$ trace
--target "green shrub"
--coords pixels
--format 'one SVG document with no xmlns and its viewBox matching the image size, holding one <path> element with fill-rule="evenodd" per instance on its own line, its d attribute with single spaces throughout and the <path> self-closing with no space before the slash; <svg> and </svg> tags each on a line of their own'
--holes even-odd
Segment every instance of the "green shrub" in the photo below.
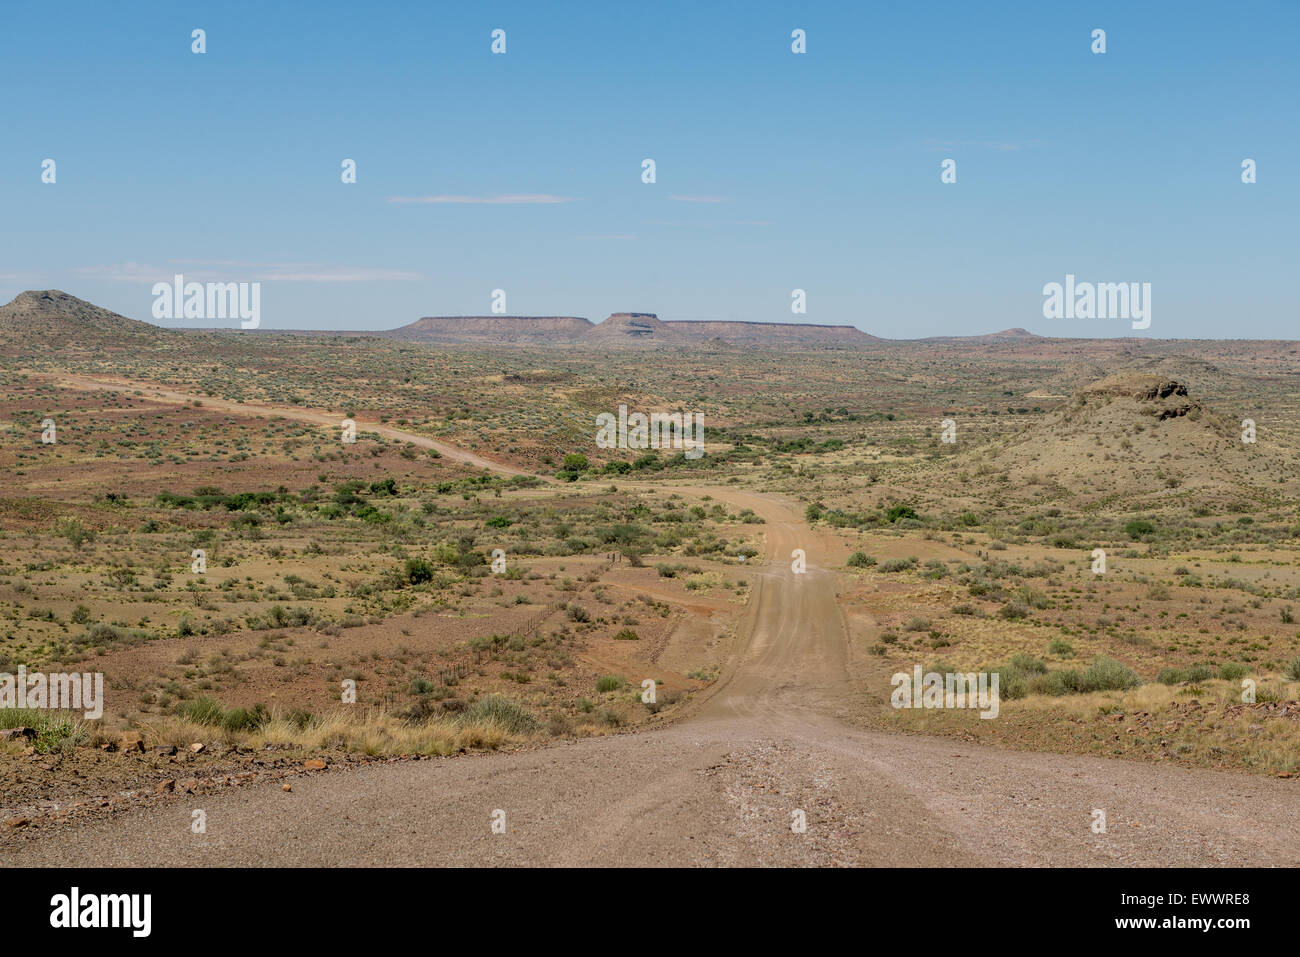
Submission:
<svg viewBox="0 0 1300 957">
<path fill-rule="evenodd" d="M 1011 666 L 1027 674 L 1045 674 L 1048 670 L 1047 664 L 1043 661 L 1026 654 L 1018 653 L 1010 659 Z"/>
<path fill-rule="evenodd" d="M 1050 671 L 1044 674 L 1035 675 L 1029 679 L 1029 692 L 1035 694 L 1043 694 L 1053 696 L 1060 696 L 1078 692 L 1081 684 L 1081 675 L 1076 669 Z"/>
<path fill-rule="evenodd" d="M 915 567 L 918 563 L 916 557 L 910 557 L 906 558 L 892 559 L 886 561 L 879 566 L 881 571 L 891 573 L 906 571 Z"/>
<path fill-rule="evenodd" d="M 209 697 L 202 696 L 177 705 L 176 713 L 180 716 L 196 723 L 217 726 L 221 724 L 224 711 L 220 704 Z"/>
<path fill-rule="evenodd" d="M 505 728 L 512 733 L 524 733 L 533 730 L 537 723 L 535 718 L 519 704 L 503 696 L 497 695 L 488 695 L 471 704 L 462 714 L 461 719 L 468 723 L 486 722 L 496 724 Z"/>
<path fill-rule="evenodd" d="M 625 681 L 622 677 L 613 675 L 603 675 L 598 678 L 596 684 L 596 689 L 598 693 L 604 693 L 618 690 L 625 686 Z"/>
<path fill-rule="evenodd" d="M 1024 698 L 1029 692 L 1028 682 L 1024 673 L 1008 668 L 1003 668 L 999 673 L 999 691 L 998 696 L 1000 700 L 1014 700 Z"/>
<path fill-rule="evenodd" d="M 226 709 L 213 699 L 202 696 L 177 705 L 175 710 L 178 715 L 194 722 L 224 729 L 231 732 L 254 731 L 265 725 L 270 717 L 264 705 L 256 704 L 250 709 L 239 707 Z"/>
<path fill-rule="evenodd" d="M 220 724 L 225 730 L 233 732 L 259 730 L 270 718 L 263 704 L 256 704 L 251 710 L 240 707 L 233 708 L 226 711 Z"/>
<path fill-rule="evenodd" d="M 937 580 L 948 576 L 948 569 L 944 563 L 937 559 L 933 559 L 926 562 L 924 576 L 930 579 Z"/>
<path fill-rule="evenodd" d="M 1088 692 L 1106 690 L 1127 690 L 1138 686 L 1141 682 L 1137 674 L 1120 662 L 1104 656 L 1098 656 L 1082 674 L 1080 692 Z"/>
<path fill-rule="evenodd" d="M 1155 528 L 1154 524 L 1146 520 L 1135 519 L 1130 521 L 1124 526 L 1124 530 L 1127 536 L 1132 540 L 1142 540 L 1146 537 L 1151 535 L 1155 532 Z"/>
<path fill-rule="evenodd" d="M 1029 608 L 1022 603 L 1013 601 L 1006 604 L 999 610 L 998 616 L 1006 620 L 1017 620 L 1026 618 L 1029 614 Z"/>
<path fill-rule="evenodd" d="M 1125 690 L 1141 684 L 1137 675 L 1121 663 L 1099 655 L 1088 668 L 1081 672 L 1075 669 L 1049 671 L 1044 661 L 1019 653 L 999 669 L 1000 697 L 1009 700 L 1032 693 L 1056 696 L 1104 690 Z"/>
<path fill-rule="evenodd" d="M 406 579 L 408 585 L 419 585 L 428 581 L 433 581 L 433 566 L 426 559 L 418 558 L 408 558 L 406 564 Z"/>
<path fill-rule="evenodd" d="M 1046 594 L 1040 590 L 1025 586 L 1017 590 L 1017 596 L 1020 602 L 1031 608 L 1040 610 L 1048 608 L 1050 603 Z"/>
<path fill-rule="evenodd" d="M 57 750 L 61 752 L 83 743 L 88 736 L 86 723 L 64 712 L 38 708 L 0 708 L 0 729 L 29 727 L 36 731 L 36 737 L 33 743 L 37 754 L 46 754 Z"/>
<path fill-rule="evenodd" d="M 1188 669 L 1187 676 L 1187 680 L 1191 682 L 1200 682 L 1208 680 L 1214 677 L 1214 671 L 1210 666 L 1203 664 L 1197 664 Z"/>
</svg>

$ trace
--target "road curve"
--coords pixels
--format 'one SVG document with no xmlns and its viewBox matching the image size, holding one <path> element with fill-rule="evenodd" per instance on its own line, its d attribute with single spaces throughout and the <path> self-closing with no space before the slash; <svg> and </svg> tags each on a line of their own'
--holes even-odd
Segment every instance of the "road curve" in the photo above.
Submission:
<svg viewBox="0 0 1300 957">
<path fill-rule="evenodd" d="M 177 405 L 198 402 L 204 408 L 255 417 L 277 417 L 314 424 L 338 430 L 345 416 L 339 413 L 251 401 L 238 402 L 194 392 L 189 392 L 122 378 L 73 374 L 60 374 L 45 377 L 58 387 L 90 392 L 105 391 L 140 393 L 137 397 L 162 404 Z M 356 417 L 357 432 L 373 432 L 387 439 L 409 442 L 419 447 L 435 450 L 448 459 L 490 470 L 506 476 L 534 476 L 531 472 L 492 460 L 419 434 L 404 431 L 370 420 Z"/>
<path fill-rule="evenodd" d="M 655 731 L 567 741 L 543 749 L 371 766 L 299 778 L 288 793 L 275 782 L 175 801 L 47 833 L 39 841 L 0 850 L 3 865 L 185 866 L 554 865 L 664 866 L 669 865 L 1245 865 L 1300 865 L 1294 829 L 1300 802 L 1294 782 L 1089 757 L 1004 751 L 935 738 L 860 731 L 833 717 L 855 693 L 846 676 L 848 634 L 835 596 L 836 572 L 815 565 L 820 537 L 790 504 L 766 495 L 723 487 L 697 490 L 754 510 L 765 519 L 767 553 L 742 620 L 743 650 L 718 685 L 679 722 Z M 808 551 L 808 572 L 794 574 L 789 555 L 798 546 Z M 207 811 L 207 833 L 190 833 L 191 810 Z M 1106 811 L 1107 834 L 1092 833 L 1093 809 Z M 303 410 L 266 407 L 265 413 L 305 419 Z M 505 833 L 493 832 L 493 812 L 504 811 Z"/>
</svg>

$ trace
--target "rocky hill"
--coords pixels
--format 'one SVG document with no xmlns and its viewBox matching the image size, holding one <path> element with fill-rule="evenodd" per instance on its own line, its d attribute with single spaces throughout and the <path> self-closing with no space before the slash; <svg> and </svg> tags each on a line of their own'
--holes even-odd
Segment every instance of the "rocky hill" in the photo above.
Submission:
<svg viewBox="0 0 1300 957">
<path fill-rule="evenodd" d="M 459 316 L 423 317 L 405 326 L 377 334 L 382 337 L 416 342 L 475 343 L 567 344 L 580 340 L 590 332 L 592 325 L 587 319 L 575 317 L 532 317 L 495 315 L 497 316 Z"/>
<path fill-rule="evenodd" d="M 1268 501 L 1281 485 L 1296 481 L 1291 450 L 1280 447 L 1277 435 L 1259 435 L 1254 443 L 1242 442 L 1242 423 L 1219 415 L 1190 394 L 1186 384 L 1161 374 L 1142 371 L 1125 371 L 1088 384 L 1076 391 L 1070 402 L 1024 432 L 992 448 L 973 452 L 973 469 L 1007 474 L 1007 492 L 1017 496 L 1064 495 L 1079 503 L 1104 500 L 1122 501 L 1126 507 L 1174 504 L 1194 498 L 1197 502 Z"/>
<path fill-rule="evenodd" d="M 613 313 L 602 322 L 592 326 L 586 338 L 586 342 L 603 344 L 614 342 L 648 344 L 671 343 L 685 341 L 687 337 L 680 334 L 673 326 L 680 325 L 662 321 L 653 313 Z"/>
<path fill-rule="evenodd" d="M 1021 341 L 1033 341 L 1045 338 L 1020 327 L 1015 327 L 997 332 L 972 336 L 944 336 L 928 337 L 918 341 L 931 342 L 980 343 L 999 343 Z"/>
<path fill-rule="evenodd" d="M 0 308 L 0 347 L 8 354 L 20 354 L 29 352 L 132 349 L 157 343 L 174 333 L 158 326 L 124 317 L 58 290 L 25 291 Z"/>
</svg>

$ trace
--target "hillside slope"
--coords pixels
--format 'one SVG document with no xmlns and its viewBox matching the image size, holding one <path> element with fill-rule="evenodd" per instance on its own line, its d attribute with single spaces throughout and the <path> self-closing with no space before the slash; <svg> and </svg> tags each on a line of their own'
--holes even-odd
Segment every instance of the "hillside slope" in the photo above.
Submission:
<svg viewBox="0 0 1300 957">
<path fill-rule="evenodd" d="M 1175 504 L 1193 499 L 1200 504 L 1270 500 L 1297 478 L 1291 449 L 1281 448 L 1273 435 L 1258 435 L 1255 443 L 1242 442 L 1242 423 L 1224 418 L 1192 396 L 1183 382 L 1151 372 L 1128 371 L 1104 377 L 1076 391 L 1071 402 L 1026 431 L 992 449 L 975 453 L 990 469 L 1008 474 L 1012 494 L 1033 494 L 1037 489 L 1054 486 L 1080 502 L 1120 498 L 1128 505 Z"/>
<path fill-rule="evenodd" d="M 375 334 L 382 337 L 414 342 L 563 344 L 581 340 L 593 326 L 586 318 L 572 317 L 533 317 L 496 315 L 492 316 L 437 316 L 423 317 L 405 326 Z"/>
<path fill-rule="evenodd" d="M 136 349 L 160 342 L 174 333 L 160 327 L 124 317 L 58 290 L 25 291 L 0 308 L 0 347 L 9 355 L 45 352 L 51 350 L 71 351 L 97 349 Z"/>
</svg>

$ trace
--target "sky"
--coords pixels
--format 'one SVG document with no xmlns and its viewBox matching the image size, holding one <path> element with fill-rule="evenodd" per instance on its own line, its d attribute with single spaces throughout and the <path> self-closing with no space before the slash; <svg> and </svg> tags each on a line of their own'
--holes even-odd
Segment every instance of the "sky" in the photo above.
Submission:
<svg viewBox="0 0 1300 957">
<path fill-rule="evenodd" d="M 133 318 L 150 320 L 156 281 L 260 282 L 262 328 L 387 329 L 426 315 L 488 315 L 499 288 L 509 315 L 577 315 L 598 321 L 613 311 L 653 312 L 664 318 L 849 324 L 887 338 L 977 334 L 1019 326 L 1041 335 L 1183 338 L 1299 338 L 1300 2 L 1167 2 L 649 3 L 97 2 L 6 5 L 0 19 L 0 302 L 25 289 L 58 288 Z M 1151 283 L 1151 326 L 1136 333 L 1125 319 L 1044 318 L 1045 284 L 1077 281 Z M 206 53 L 192 53 L 192 30 L 205 30 Z M 793 30 L 806 31 L 806 53 L 791 52 Z M 343 160 L 356 161 L 356 183 L 342 183 Z M 1242 183 L 1243 160 L 1255 160 L 1257 182 Z M 805 290 L 806 313 L 792 313 L 793 290 Z M 955 161 L 956 183 L 941 182 L 941 163 Z M 1092 53 L 1094 29 L 1105 30 L 1106 53 Z M 491 52 L 495 29 L 505 30 L 505 54 Z M 55 160 L 55 183 L 42 182 L 43 160 Z M 656 182 L 642 182 L 643 160 L 654 159 Z"/>
</svg>

